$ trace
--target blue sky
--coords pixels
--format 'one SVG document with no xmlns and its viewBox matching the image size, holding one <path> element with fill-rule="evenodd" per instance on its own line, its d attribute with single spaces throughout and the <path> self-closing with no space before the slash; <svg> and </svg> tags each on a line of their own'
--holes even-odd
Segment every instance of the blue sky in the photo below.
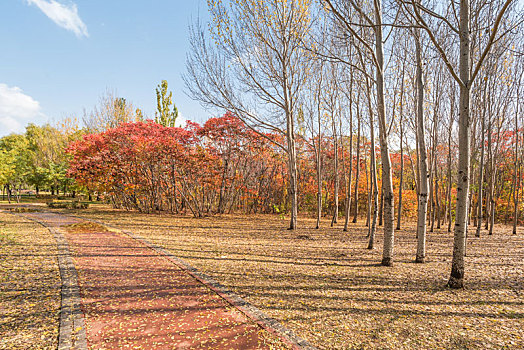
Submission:
<svg viewBox="0 0 524 350">
<path fill-rule="evenodd" d="M 186 96 L 181 75 L 185 70 L 185 59 L 189 44 L 188 25 L 198 17 L 207 19 L 206 0 L 158 0 L 142 1 L 108 0 L 1 0 L 0 8 L 0 136 L 13 132 L 22 132 L 27 123 L 32 122 L 39 124 L 56 121 L 67 116 L 81 117 L 84 107 L 88 110 L 94 106 L 104 92 L 110 89 L 142 109 L 146 115 L 153 117 L 156 103 L 155 88 L 162 79 L 167 79 L 176 105 L 184 118 L 201 122 L 207 119 L 211 113 L 202 109 L 199 104 Z"/>
</svg>

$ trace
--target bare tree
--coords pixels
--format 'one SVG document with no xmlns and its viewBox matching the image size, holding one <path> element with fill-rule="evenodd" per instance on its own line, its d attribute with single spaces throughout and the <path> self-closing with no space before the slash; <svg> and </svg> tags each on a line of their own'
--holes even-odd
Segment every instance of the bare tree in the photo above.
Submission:
<svg viewBox="0 0 524 350">
<path fill-rule="evenodd" d="M 382 265 L 390 267 L 393 263 L 394 233 L 394 198 L 392 178 L 391 163 L 389 152 L 388 137 L 388 125 L 386 121 L 386 112 L 384 86 L 384 48 L 383 25 L 382 0 L 374 0 L 370 9 L 365 9 L 354 0 L 345 1 L 329 0 L 323 0 L 329 10 L 333 13 L 334 17 L 346 30 L 357 41 L 361 44 L 366 52 L 370 56 L 375 72 L 375 80 L 379 134 L 379 138 L 382 169 L 382 192 L 384 196 L 384 240 L 382 261 Z M 374 39 L 374 45 L 369 43 L 358 32 L 359 24 L 355 25 L 351 20 L 351 12 L 356 12 L 365 27 L 372 28 Z M 369 11 L 374 15 L 368 16 Z"/>
<path fill-rule="evenodd" d="M 141 113 L 136 113 L 131 103 L 130 103 L 124 98 L 118 97 L 115 91 L 108 90 L 100 97 L 98 105 L 94 107 L 90 112 L 84 110 L 83 122 L 89 132 L 102 132 L 110 128 L 113 128 L 122 123 L 126 123 L 136 121 L 141 119 Z"/>
<path fill-rule="evenodd" d="M 190 40 L 191 50 L 187 59 L 187 73 L 184 78 L 191 96 L 206 106 L 230 110 L 256 132 L 265 137 L 267 132 L 279 134 L 283 141 L 273 138 L 269 139 L 287 153 L 289 192 L 291 203 L 291 215 L 289 229 L 296 229 L 298 212 L 297 181 L 296 120 L 298 112 L 301 89 L 310 71 L 307 66 L 308 62 L 308 53 L 304 48 L 311 25 L 310 0 L 273 1 L 265 2 L 250 0 L 241 0 L 227 3 L 217 2 L 209 2 L 211 41 L 199 24 L 193 26 Z"/>
<path fill-rule="evenodd" d="M 519 142 L 519 124 L 518 122 L 519 110 L 521 107 L 520 101 L 521 97 L 520 94 L 522 77 L 522 73 L 519 77 L 517 85 L 516 98 L 515 109 L 514 113 L 515 117 L 515 159 L 515 175 L 514 184 L 516 188 L 514 191 L 513 199 L 514 203 L 514 216 L 512 234 L 517 235 L 518 213 L 519 195 L 520 183 L 521 165 L 520 158 L 517 158 L 518 148 Z"/>
<path fill-rule="evenodd" d="M 354 71 L 351 67 L 350 74 L 350 83 L 349 90 L 347 93 L 347 98 L 349 102 L 349 107 L 348 105 L 349 113 L 350 134 L 349 139 L 349 155 L 350 159 L 349 162 L 348 177 L 346 191 L 346 195 L 344 223 L 344 227 L 343 231 L 347 232 L 351 207 L 352 197 L 352 190 L 351 188 L 352 184 L 353 162 L 353 97 L 352 99 Z M 356 103 L 360 103 L 358 97 Z M 358 142 L 357 145 L 358 148 Z M 357 165 L 358 168 L 358 162 Z"/>
<path fill-rule="evenodd" d="M 322 60 L 315 60 L 312 67 L 316 70 L 315 78 L 307 81 L 308 86 L 307 93 L 302 104 L 306 128 L 309 130 L 309 142 L 314 154 L 316 175 L 317 187 L 317 202 L 316 229 L 320 229 L 320 224 L 322 213 L 322 155 L 323 150 L 322 146 L 323 138 L 322 136 L 324 127 L 322 121 L 323 110 L 322 107 L 322 92 L 324 88 L 324 66 Z"/>
<path fill-rule="evenodd" d="M 421 263 L 425 263 L 426 245 L 426 223 L 428 196 L 428 177 L 426 147 L 424 129 L 424 93 L 422 51 L 420 33 L 420 29 L 416 28 L 412 31 L 414 32 L 416 51 L 416 62 L 417 66 L 416 71 L 417 103 L 416 102 L 417 110 L 417 136 L 419 155 L 418 159 L 419 177 L 419 184 L 417 224 L 417 245 L 416 262 Z"/>
<path fill-rule="evenodd" d="M 459 151 L 456 217 L 452 266 L 448 286 L 452 288 L 462 288 L 464 284 L 464 255 L 466 238 L 468 205 L 470 180 L 470 148 L 471 132 L 470 109 L 470 96 L 471 88 L 485 59 L 493 44 L 500 37 L 499 29 L 505 14 L 511 4 L 514 0 L 495 1 L 489 4 L 491 8 L 495 7 L 494 14 L 483 18 L 485 31 L 489 34 L 483 43 L 484 48 L 476 47 L 475 51 L 480 54 L 472 54 L 470 25 L 471 21 L 471 9 L 470 0 L 459 0 L 459 10 L 457 15 L 454 2 L 442 7 L 443 14 L 439 13 L 437 9 L 431 9 L 423 6 L 416 0 L 408 0 L 412 6 L 412 13 L 417 22 L 427 33 L 434 47 L 438 52 L 449 72 L 459 86 L 460 93 L 459 102 Z M 453 52 L 444 44 L 443 37 L 438 37 L 437 26 L 445 26 L 450 35 L 454 34 L 458 36 L 458 71 L 451 58 Z M 474 12 L 477 16 L 483 13 L 482 8 L 487 4 L 477 3 L 478 7 Z M 449 36 L 445 39 L 449 43 Z M 438 22 L 435 26 L 433 22 Z"/>
<path fill-rule="evenodd" d="M 354 199 L 355 205 L 354 214 L 352 222 L 355 223 L 357 222 L 358 214 L 358 199 L 359 194 L 358 189 L 360 176 L 361 162 L 361 144 L 360 146 L 361 140 L 361 119 L 359 105 L 360 101 L 360 94 L 358 94 L 357 104 L 356 108 L 357 120 L 357 125 L 356 156 L 356 167 L 355 182 Z"/>
</svg>

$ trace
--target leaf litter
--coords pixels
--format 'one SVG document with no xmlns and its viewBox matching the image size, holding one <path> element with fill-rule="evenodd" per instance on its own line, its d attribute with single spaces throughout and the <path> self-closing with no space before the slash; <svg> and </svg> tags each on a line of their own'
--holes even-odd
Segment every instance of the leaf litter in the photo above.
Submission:
<svg viewBox="0 0 524 350">
<path fill-rule="evenodd" d="M 81 214 L 129 230 L 167 249 L 210 276 L 321 349 L 524 349 L 524 238 L 522 234 L 512 236 L 509 228 L 498 226 L 493 236 L 469 237 L 466 261 L 466 289 L 452 290 L 445 288 L 450 268 L 453 236 L 442 229 L 428 235 L 426 264 L 413 264 L 416 247 L 415 225 L 407 224 L 405 229 L 396 232 L 395 265 L 390 268 L 380 266 L 381 250 L 365 250 L 367 228 L 361 224 L 351 225 L 349 233 L 342 232 L 341 225 L 313 230 L 314 220 L 302 218 L 300 228 L 294 232 L 286 230 L 286 222 L 273 215 L 229 215 L 199 219 L 169 215 L 152 215 L 114 210 L 107 207 L 98 206 Z M 382 234 L 379 226 L 376 247 L 382 247 Z"/>
<path fill-rule="evenodd" d="M 57 349 L 59 319 L 61 283 L 57 260 L 57 247 L 53 236 L 47 229 L 35 223 L 16 216 L 0 212 L 0 349 Z"/>
</svg>

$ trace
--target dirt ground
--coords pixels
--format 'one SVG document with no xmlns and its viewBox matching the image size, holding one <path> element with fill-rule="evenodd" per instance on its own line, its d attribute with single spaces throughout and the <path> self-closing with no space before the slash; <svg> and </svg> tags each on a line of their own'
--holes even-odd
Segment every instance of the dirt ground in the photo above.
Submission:
<svg viewBox="0 0 524 350">
<path fill-rule="evenodd" d="M 485 234 L 479 239 L 469 235 L 466 262 L 466 287 L 463 291 L 444 288 L 451 268 L 452 234 L 442 231 L 428 234 L 427 264 L 413 264 L 416 247 L 415 227 L 411 225 L 396 233 L 394 267 L 380 267 L 382 238 L 380 227 L 375 251 L 366 250 L 366 228 L 361 224 L 351 225 L 350 232 L 342 233 L 341 224 L 329 229 L 327 219 L 322 230 L 313 230 L 313 220 L 302 218 L 299 222 L 300 228 L 294 232 L 285 229 L 287 222 L 276 216 L 226 216 L 198 219 L 165 215 L 151 215 L 117 211 L 98 206 L 74 214 L 104 221 L 132 231 L 162 246 L 214 278 L 318 347 L 326 349 L 524 349 L 524 234 L 511 235 L 510 228 L 499 226 L 492 237 Z"/>
<path fill-rule="evenodd" d="M 0 212 L 0 349 L 57 349 L 60 302 L 60 290 L 61 284 L 57 260 L 57 247 L 53 236 L 47 229 L 28 220 Z"/>
</svg>

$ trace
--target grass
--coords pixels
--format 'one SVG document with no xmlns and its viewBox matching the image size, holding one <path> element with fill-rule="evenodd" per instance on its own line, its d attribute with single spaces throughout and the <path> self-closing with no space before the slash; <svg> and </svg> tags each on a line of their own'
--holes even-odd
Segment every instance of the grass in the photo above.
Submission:
<svg viewBox="0 0 524 350">
<path fill-rule="evenodd" d="M 57 349 L 60 300 L 60 289 L 61 283 L 58 269 L 56 244 L 53 237 L 48 230 L 34 223 L 10 214 L 0 213 L 0 349 Z"/>
<path fill-rule="evenodd" d="M 524 236 L 512 236 L 509 228 L 498 227 L 494 235 L 468 239 L 468 256 L 466 260 L 466 289 L 452 290 L 445 288 L 450 268 L 453 235 L 446 232 L 429 233 L 427 245 L 427 264 L 413 264 L 416 247 L 415 227 L 411 225 L 396 233 L 395 262 L 393 267 L 380 267 L 381 228 L 378 235 L 377 250 L 366 250 L 366 228 L 361 225 L 352 225 L 349 233 L 342 232 L 340 224 L 334 228 L 328 228 L 328 221 L 320 231 L 312 229 L 314 221 L 301 218 L 299 229 L 294 232 L 285 229 L 287 222 L 275 216 L 227 216 L 198 219 L 165 215 L 150 215 L 111 210 L 107 207 L 97 206 L 77 214 L 106 222 L 137 233 L 164 247 L 214 278 L 318 347 L 325 349 L 524 349 Z"/>
</svg>

